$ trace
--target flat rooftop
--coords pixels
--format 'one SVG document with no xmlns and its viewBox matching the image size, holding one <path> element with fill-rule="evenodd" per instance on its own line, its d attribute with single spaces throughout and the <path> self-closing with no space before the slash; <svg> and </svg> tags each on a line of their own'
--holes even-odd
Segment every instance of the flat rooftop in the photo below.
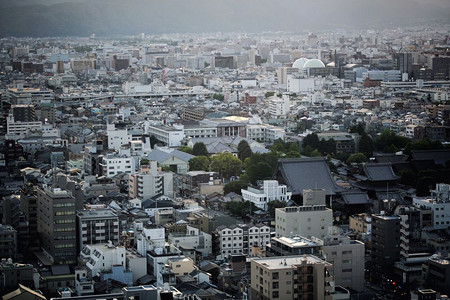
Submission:
<svg viewBox="0 0 450 300">
<path fill-rule="evenodd" d="M 303 264 L 304 260 L 309 264 L 321 263 L 322 264 L 331 265 L 331 264 L 315 256 L 311 255 L 306 255 L 302 256 L 286 256 L 282 257 L 260 258 L 256 258 L 251 260 L 270 269 L 290 269 L 294 266 Z"/>
</svg>

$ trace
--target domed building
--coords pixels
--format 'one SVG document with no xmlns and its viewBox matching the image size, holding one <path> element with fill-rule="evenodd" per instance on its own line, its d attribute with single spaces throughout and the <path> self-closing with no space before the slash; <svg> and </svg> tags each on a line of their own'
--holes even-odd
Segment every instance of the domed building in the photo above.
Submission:
<svg viewBox="0 0 450 300">
<path fill-rule="evenodd" d="M 303 69 L 304 66 L 307 61 L 308 63 L 308 59 L 306 58 L 300 58 L 298 59 L 293 63 L 292 68 Z"/>
<path fill-rule="evenodd" d="M 325 66 L 323 62 L 321 60 L 317 59 L 311 59 L 306 62 L 303 67 L 304 69 L 317 68 L 325 68 Z"/>
</svg>

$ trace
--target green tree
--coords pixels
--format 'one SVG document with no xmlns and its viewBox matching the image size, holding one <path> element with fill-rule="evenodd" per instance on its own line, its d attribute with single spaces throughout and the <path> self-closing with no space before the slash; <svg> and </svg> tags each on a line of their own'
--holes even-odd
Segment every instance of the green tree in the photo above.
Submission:
<svg viewBox="0 0 450 300">
<path fill-rule="evenodd" d="M 224 179 L 228 179 L 232 176 L 237 176 L 241 174 L 243 165 L 241 161 L 232 154 L 230 153 L 220 153 L 215 155 L 211 158 L 211 162 L 210 169 L 212 171 L 218 172 Z"/>
<path fill-rule="evenodd" d="M 369 135 L 364 132 L 361 136 L 360 140 L 359 141 L 359 150 L 360 152 L 365 154 L 367 156 L 365 157 L 370 157 L 373 155 L 374 147 L 374 143 L 372 139 Z"/>
<path fill-rule="evenodd" d="M 245 140 L 241 140 L 239 143 L 237 148 L 238 152 L 238 157 L 241 161 L 245 161 L 246 158 L 251 156 L 252 155 L 252 151 L 247 141 Z"/>
<path fill-rule="evenodd" d="M 233 214 L 242 217 L 246 216 L 247 214 L 251 214 L 252 211 L 256 211 L 258 209 L 257 208 L 252 202 L 248 201 L 243 202 L 231 201 L 226 204 L 226 209 L 230 211 Z"/>
<path fill-rule="evenodd" d="M 224 101 L 224 97 L 225 98 L 223 94 L 215 93 L 214 92 L 213 99 L 215 99 L 220 101 Z"/>
<path fill-rule="evenodd" d="M 284 158 L 299 158 L 301 157 L 300 152 L 296 151 L 291 151 L 287 152 L 284 156 Z"/>
<path fill-rule="evenodd" d="M 408 138 L 396 135 L 395 133 L 389 130 L 385 130 L 381 132 L 381 133 L 377 138 L 375 144 L 376 149 L 384 152 L 388 152 L 393 150 L 394 148 L 399 149 L 403 149 L 407 144 L 411 142 Z"/>
<path fill-rule="evenodd" d="M 286 207 L 286 202 L 278 200 L 274 200 L 269 202 L 268 203 L 268 211 L 271 216 L 275 216 L 275 209 L 277 208 L 281 208 Z"/>
<path fill-rule="evenodd" d="M 252 184 L 256 184 L 257 180 L 261 180 L 268 179 L 273 175 L 273 169 L 268 163 L 264 162 L 258 162 L 258 163 L 251 165 L 247 168 L 246 169 L 246 173 L 244 173 L 248 176 L 249 180 Z"/>
<path fill-rule="evenodd" d="M 193 149 L 187 146 L 180 146 L 177 150 L 190 154 L 193 154 Z"/>
<path fill-rule="evenodd" d="M 309 146 L 313 149 L 318 149 L 320 145 L 320 142 L 318 137 L 316 133 L 311 133 L 313 134 L 308 134 L 304 139 L 303 138 L 302 145 L 304 149 L 308 146 Z"/>
<path fill-rule="evenodd" d="M 317 150 L 319 149 L 314 149 L 310 154 L 311 157 L 319 157 L 323 155 Z"/>
<path fill-rule="evenodd" d="M 350 155 L 350 157 L 346 160 L 347 164 L 358 163 L 364 163 L 368 161 L 367 157 L 362 153 L 357 153 Z"/>
<path fill-rule="evenodd" d="M 331 154 L 336 152 L 336 141 L 335 143 L 334 139 L 324 140 L 326 139 L 321 139 L 319 143 L 318 151 L 324 154 Z"/>
<path fill-rule="evenodd" d="M 141 166 L 144 165 L 149 165 L 149 161 L 150 163 L 149 159 L 146 159 L 144 158 L 140 160 L 140 164 Z"/>
<path fill-rule="evenodd" d="M 233 192 L 237 194 L 241 195 L 241 189 L 245 189 L 248 187 L 249 183 L 241 180 L 237 180 L 239 181 L 234 181 L 227 183 L 224 187 L 224 194 L 229 194 L 227 193 Z"/>
<path fill-rule="evenodd" d="M 202 142 L 199 142 L 195 143 L 192 150 L 192 154 L 196 156 L 207 156 L 208 154 L 207 149 L 204 143 Z"/>
<path fill-rule="evenodd" d="M 210 162 L 210 158 L 206 156 L 198 156 L 191 158 L 189 161 L 189 170 L 192 171 L 209 171 Z"/>
<path fill-rule="evenodd" d="M 275 92 L 271 91 L 265 93 L 265 98 L 268 98 L 275 95 Z"/>
<path fill-rule="evenodd" d="M 427 138 L 425 138 L 408 144 L 405 148 L 405 154 L 410 155 L 412 150 L 437 150 L 445 148 L 439 140 L 433 141 Z"/>
</svg>

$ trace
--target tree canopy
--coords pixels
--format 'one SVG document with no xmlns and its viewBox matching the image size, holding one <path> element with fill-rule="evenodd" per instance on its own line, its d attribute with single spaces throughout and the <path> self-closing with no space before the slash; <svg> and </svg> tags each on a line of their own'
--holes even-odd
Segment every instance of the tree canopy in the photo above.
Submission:
<svg viewBox="0 0 450 300">
<path fill-rule="evenodd" d="M 237 194 L 241 195 L 241 189 L 245 189 L 248 187 L 249 183 L 241 180 L 237 180 L 239 181 L 234 181 L 227 183 L 224 187 L 224 194 L 229 194 L 227 193 L 233 192 Z"/>
<path fill-rule="evenodd" d="M 237 148 L 238 152 L 238 157 L 241 161 L 245 161 L 246 158 L 251 156 L 252 155 L 252 151 L 247 141 L 245 140 L 241 140 L 239 143 Z"/>
<path fill-rule="evenodd" d="M 357 153 L 350 155 L 346 162 L 348 163 L 346 164 L 359 163 L 364 163 L 368 161 L 367 157 L 362 153 Z"/>
<path fill-rule="evenodd" d="M 192 154 L 196 156 L 207 156 L 208 154 L 207 149 L 204 143 L 202 142 L 199 142 L 195 143 L 192 150 Z"/>
<path fill-rule="evenodd" d="M 230 153 L 220 153 L 213 156 L 212 155 L 210 169 L 212 171 L 218 172 L 224 179 L 228 179 L 232 176 L 237 176 L 241 174 L 243 165 L 241 161 L 232 154 Z"/>
<path fill-rule="evenodd" d="M 189 170 L 192 171 L 209 171 L 210 165 L 210 158 L 206 156 L 198 156 L 191 158 L 189 161 Z"/>
<path fill-rule="evenodd" d="M 187 146 L 180 146 L 177 150 L 190 154 L 193 154 L 193 149 Z"/>
</svg>

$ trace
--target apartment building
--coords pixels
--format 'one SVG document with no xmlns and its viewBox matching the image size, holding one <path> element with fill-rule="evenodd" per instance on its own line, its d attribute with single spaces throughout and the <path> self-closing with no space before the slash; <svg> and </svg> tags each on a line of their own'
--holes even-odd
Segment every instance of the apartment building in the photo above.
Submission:
<svg viewBox="0 0 450 300">
<path fill-rule="evenodd" d="M 106 243 L 109 241 L 116 245 L 119 243 L 120 236 L 119 231 L 119 219 L 116 213 L 109 209 L 103 208 L 105 209 L 94 209 L 79 211 L 77 213 L 78 241 L 78 249 L 77 253 L 83 249 L 84 245 L 89 245 L 101 243 Z"/>
<path fill-rule="evenodd" d="M 77 248 L 76 229 L 76 201 L 71 192 L 59 188 L 47 187 L 37 188 L 37 192 L 38 214 L 37 212 L 38 231 L 41 238 L 41 246 L 44 253 L 54 264 L 75 264 L 77 257 L 76 246 Z"/>
<path fill-rule="evenodd" d="M 331 266 L 331 264 L 315 256 L 306 254 L 302 256 L 291 256 L 263 258 L 255 258 L 251 259 L 251 299 L 259 299 L 263 300 L 276 299 L 297 299 L 332 300 L 331 294 L 332 286 L 331 287 L 332 278 L 328 270 Z"/>
<path fill-rule="evenodd" d="M 157 167 L 157 161 L 150 161 L 150 165 L 142 165 L 139 172 L 134 174 L 130 174 L 129 179 L 129 195 L 131 199 L 139 198 L 144 200 L 149 199 L 155 196 L 160 195 L 164 195 L 169 197 L 173 197 L 174 190 L 173 185 L 173 173 L 164 171 Z"/>
<path fill-rule="evenodd" d="M 333 211 L 324 205 L 308 205 L 306 206 L 297 206 L 281 208 L 277 208 L 275 211 L 275 229 L 277 237 L 285 236 L 298 235 L 304 236 L 308 238 L 313 237 L 324 238 L 328 233 L 328 228 L 332 226 L 333 222 Z"/>
<path fill-rule="evenodd" d="M 231 254 L 250 254 L 253 246 L 259 246 L 263 251 L 270 242 L 270 227 L 263 224 L 247 225 L 239 224 L 238 225 L 224 226 L 220 226 L 217 228 L 219 248 L 220 250 L 219 256 L 225 257 Z"/>
<path fill-rule="evenodd" d="M 250 187 L 241 190 L 242 196 L 244 201 L 249 201 L 255 204 L 255 206 L 262 210 L 267 211 L 268 209 L 268 203 L 271 201 L 278 200 L 283 202 L 287 202 L 291 199 L 292 193 L 287 191 L 287 185 L 281 185 L 275 180 L 264 180 L 262 188 L 258 189 Z"/>
</svg>

